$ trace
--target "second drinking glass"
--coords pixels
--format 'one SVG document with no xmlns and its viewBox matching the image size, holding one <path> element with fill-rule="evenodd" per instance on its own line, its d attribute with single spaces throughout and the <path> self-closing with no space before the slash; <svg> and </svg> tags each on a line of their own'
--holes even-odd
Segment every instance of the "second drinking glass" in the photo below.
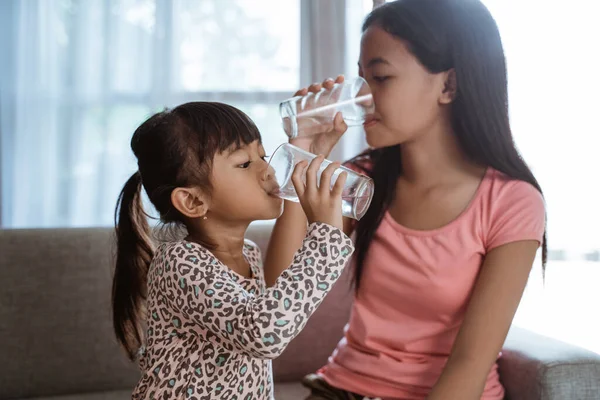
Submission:
<svg viewBox="0 0 600 400">
<path fill-rule="evenodd" d="M 323 89 L 316 93 L 310 93 L 304 96 L 297 96 L 280 103 L 280 113 L 284 130 L 290 138 L 315 134 L 332 129 L 335 116 L 339 111 L 348 126 L 362 125 L 366 120 L 368 116 L 374 113 L 374 104 L 370 88 L 364 78 L 358 77 L 334 85 L 332 89 L 328 90 Z"/>
</svg>

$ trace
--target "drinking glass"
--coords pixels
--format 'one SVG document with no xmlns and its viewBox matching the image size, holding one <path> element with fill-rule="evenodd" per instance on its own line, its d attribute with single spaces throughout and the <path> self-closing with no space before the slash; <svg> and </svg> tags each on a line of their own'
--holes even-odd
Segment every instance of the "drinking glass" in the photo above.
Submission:
<svg viewBox="0 0 600 400">
<path fill-rule="evenodd" d="M 347 177 L 342 194 L 342 215 L 358 220 L 362 218 L 368 209 L 372 199 L 374 188 L 373 180 L 370 178 L 345 167 L 341 166 L 333 173 L 330 185 L 332 188 L 339 175 L 343 172 L 347 172 Z M 275 174 L 275 178 L 279 186 L 278 196 L 283 199 L 298 202 L 299 200 L 291 179 L 295 165 L 304 160 L 310 162 L 317 156 L 288 143 L 285 143 L 278 147 L 269 160 L 269 164 L 273 169 Z M 332 162 L 328 160 L 324 160 L 317 173 L 317 182 L 320 182 L 321 173 Z"/>
<path fill-rule="evenodd" d="M 280 103 L 280 114 L 284 130 L 290 138 L 315 134 L 332 129 L 335 115 L 340 111 L 347 126 L 355 126 L 362 125 L 366 120 L 368 116 L 374 113 L 374 104 L 371 91 L 366 81 L 360 76 L 334 85 L 330 90 L 323 89 L 316 93 L 310 93 L 304 96 L 297 96 Z"/>
</svg>

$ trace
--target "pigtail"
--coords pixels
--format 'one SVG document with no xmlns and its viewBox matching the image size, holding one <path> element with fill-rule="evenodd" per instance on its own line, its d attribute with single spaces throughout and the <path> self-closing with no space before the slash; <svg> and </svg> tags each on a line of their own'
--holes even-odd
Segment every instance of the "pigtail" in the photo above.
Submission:
<svg viewBox="0 0 600 400">
<path fill-rule="evenodd" d="M 112 290 L 113 325 L 117 339 L 127 352 L 130 359 L 134 360 L 137 352 L 142 342 L 142 330 L 140 326 L 145 308 L 147 277 L 149 266 L 153 256 L 153 247 L 150 238 L 150 230 L 142 204 L 141 193 L 141 175 L 136 171 L 125 184 L 119 196 L 115 213 L 116 241 L 116 259 Z"/>
</svg>

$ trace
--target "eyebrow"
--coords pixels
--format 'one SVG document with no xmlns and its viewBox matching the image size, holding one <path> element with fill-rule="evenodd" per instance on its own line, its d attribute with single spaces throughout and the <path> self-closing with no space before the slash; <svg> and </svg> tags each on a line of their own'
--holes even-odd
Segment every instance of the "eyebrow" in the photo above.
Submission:
<svg viewBox="0 0 600 400">
<path fill-rule="evenodd" d="M 249 145 L 247 144 L 240 143 L 240 145 L 235 147 L 232 147 L 226 150 L 226 157 L 230 157 L 236 153 L 240 152 L 241 151 L 245 151 L 245 149 Z M 263 146 L 262 142 L 263 141 L 259 140 L 259 145 L 260 146 Z M 259 148 L 260 151 L 260 147 Z"/>
<path fill-rule="evenodd" d="M 391 65 L 388 61 L 380 57 L 377 57 L 373 58 L 367 63 L 366 68 L 370 68 L 376 65 L 381 64 Z M 360 62 L 358 64 L 359 67 L 361 67 Z"/>
</svg>

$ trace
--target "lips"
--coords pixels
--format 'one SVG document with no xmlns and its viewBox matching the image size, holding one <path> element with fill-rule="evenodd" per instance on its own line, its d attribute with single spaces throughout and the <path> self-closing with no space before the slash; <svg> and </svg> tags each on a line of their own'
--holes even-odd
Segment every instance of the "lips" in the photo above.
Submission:
<svg viewBox="0 0 600 400">
<path fill-rule="evenodd" d="M 275 187 L 270 190 L 267 191 L 267 194 L 270 196 L 278 197 L 279 196 L 281 192 L 280 187 Z"/>
<path fill-rule="evenodd" d="M 368 116 L 363 124 L 363 128 L 367 128 L 376 124 L 379 120 L 374 116 Z"/>
</svg>

